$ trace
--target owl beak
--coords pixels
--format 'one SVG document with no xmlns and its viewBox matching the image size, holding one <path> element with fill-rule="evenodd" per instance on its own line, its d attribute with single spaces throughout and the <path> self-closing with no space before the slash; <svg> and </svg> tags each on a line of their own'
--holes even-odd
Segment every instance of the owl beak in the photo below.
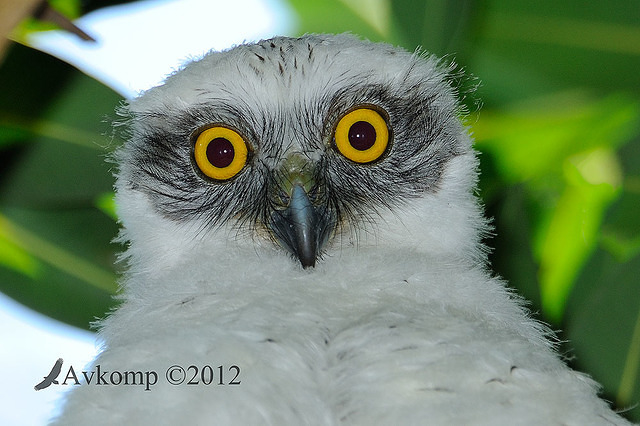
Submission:
<svg viewBox="0 0 640 426">
<path fill-rule="evenodd" d="M 271 218 L 271 229 L 279 243 L 297 257 L 304 268 L 314 267 L 317 258 L 330 233 L 334 223 L 333 217 L 325 206 L 316 206 L 312 204 L 307 193 L 301 184 L 294 184 L 291 191 L 289 204 L 282 210 L 275 210 Z"/>
</svg>

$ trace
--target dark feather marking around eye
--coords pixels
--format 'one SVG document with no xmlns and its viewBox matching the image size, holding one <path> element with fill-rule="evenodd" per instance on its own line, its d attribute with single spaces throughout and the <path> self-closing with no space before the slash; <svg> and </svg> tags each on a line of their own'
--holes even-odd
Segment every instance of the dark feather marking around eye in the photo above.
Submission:
<svg viewBox="0 0 640 426">
<path fill-rule="evenodd" d="M 406 87 L 395 89 L 393 85 L 377 84 L 362 85 L 358 84 L 346 85 L 339 91 L 327 96 L 323 103 L 328 106 L 324 131 L 330 136 L 335 122 L 347 110 L 360 103 L 371 103 L 384 108 L 388 114 L 393 133 L 392 150 L 387 157 L 374 164 L 366 166 L 352 164 L 334 151 L 326 155 L 325 165 L 330 202 L 340 214 L 343 223 L 351 227 L 358 233 L 376 226 L 383 211 L 396 211 L 397 205 L 419 196 L 426 191 L 436 191 L 445 164 L 452 157 L 462 152 L 454 135 L 445 133 L 450 126 L 451 115 L 436 95 L 426 96 L 421 81 L 410 85 L 416 89 L 412 91 Z"/>
<path fill-rule="evenodd" d="M 247 198 L 251 199 L 255 193 L 259 191 L 259 179 L 242 177 L 243 181 L 226 184 L 212 185 L 197 176 L 191 162 L 190 146 L 188 134 L 140 134 L 141 143 L 130 149 L 133 173 L 132 180 L 138 183 L 138 187 L 147 194 L 158 212 L 167 218 L 182 221 L 186 220 L 205 219 L 200 222 L 207 228 L 223 224 L 232 217 L 245 215 L 248 208 L 246 199 L 237 197 L 238 193 L 248 193 Z M 185 126 L 174 126 L 174 128 L 185 128 Z"/>
<path fill-rule="evenodd" d="M 260 146 L 260 139 L 253 129 L 260 129 L 264 124 L 264 120 L 260 117 L 255 117 L 250 106 L 246 102 L 242 102 L 242 96 L 236 96 L 237 100 L 234 104 L 230 104 L 227 100 L 223 99 L 206 98 L 203 104 L 195 105 L 188 110 L 182 112 L 181 116 L 175 117 L 167 117 L 166 120 L 172 128 L 183 129 L 190 133 L 203 126 L 213 124 L 221 124 L 229 126 L 240 132 L 254 149 Z M 239 90 L 247 90 L 243 86 L 233 91 L 222 87 L 219 92 L 228 93 L 230 97 Z M 184 141 L 178 143 L 184 145 Z M 192 147 L 188 144 L 187 149 Z"/>
</svg>

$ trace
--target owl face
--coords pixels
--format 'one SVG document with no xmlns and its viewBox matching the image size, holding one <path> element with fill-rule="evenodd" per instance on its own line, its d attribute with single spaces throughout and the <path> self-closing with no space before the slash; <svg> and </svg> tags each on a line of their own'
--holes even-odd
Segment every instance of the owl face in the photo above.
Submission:
<svg viewBox="0 0 640 426">
<path fill-rule="evenodd" d="M 241 235 L 268 242 L 298 260 L 304 268 L 313 266 L 341 235 L 372 230 L 382 217 L 395 214 L 415 200 L 438 193 L 443 187 L 443 174 L 451 160 L 470 153 L 470 140 L 458 117 L 459 109 L 455 94 L 437 61 L 382 44 L 364 42 L 347 35 L 272 39 L 209 54 L 168 78 L 164 84 L 145 93 L 129 106 L 132 132 L 130 140 L 119 152 L 118 191 L 139 193 L 162 220 L 196 227 L 204 239 L 211 230 L 230 226 Z"/>
</svg>

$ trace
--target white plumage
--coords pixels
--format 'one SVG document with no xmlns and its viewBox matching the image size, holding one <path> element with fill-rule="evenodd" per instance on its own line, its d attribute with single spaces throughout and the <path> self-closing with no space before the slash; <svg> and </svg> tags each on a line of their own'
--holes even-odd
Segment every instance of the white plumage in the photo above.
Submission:
<svg viewBox="0 0 640 426">
<path fill-rule="evenodd" d="M 348 36 L 310 35 L 298 39 L 278 38 L 207 54 L 129 104 L 131 136 L 119 152 L 116 191 L 129 268 L 122 282 L 122 305 L 102 323 L 101 334 L 105 347 L 89 370 L 99 364 L 102 371 L 157 372 L 158 382 L 147 391 L 142 385 L 82 384 L 71 394 L 57 423 L 63 425 L 165 424 L 216 425 L 629 425 L 596 396 L 597 385 L 584 375 L 569 369 L 556 354 L 547 329 L 529 317 L 520 300 L 488 271 L 482 238 L 488 227 L 474 195 L 477 161 L 447 69 L 434 59 Z M 354 161 L 340 146 L 339 124 L 351 111 L 364 109 L 389 128 L 388 145 L 372 159 Z M 246 146 L 247 159 L 223 178 L 210 177 L 196 158 L 200 136 L 213 128 L 229 129 L 240 136 L 233 158 Z M 184 367 L 189 379 L 197 369 L 196 385 L 169 385 L 165 374 L 173 364 Z M 204 152 L 204 160 L 228 168 L 221 153 Z M 213 384 L 205 385 L 211 368 Z"/>
</svg>

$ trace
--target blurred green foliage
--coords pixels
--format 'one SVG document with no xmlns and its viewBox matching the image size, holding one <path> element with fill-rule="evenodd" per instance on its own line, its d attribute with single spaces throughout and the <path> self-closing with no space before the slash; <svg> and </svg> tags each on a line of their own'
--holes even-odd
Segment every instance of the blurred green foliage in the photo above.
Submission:
<svg viewBox="0 0 640 426">
<path fill-rule="evenodd" d="M 111 294 L 116 290 L 113 268 L 115 247 L 109 243 L 118 231 L 115 221 L 97 208 L 97 202 L 102 194 L 112 191 L 112 177 L 105 159 L 105 147 L 110 141 L 103 135 L 111 129 L 104 118 L 114 115 L 114 107 L 122 100 L 114 92 L 56 59 L 16 44 L 0 69 L 0 147 L 2 151 L 0 173 L 0 290 L 19 301 L 43 313 L 85 328 L 112 304 Z"/>
<path fill-rule="evenodd" d="M 498 0 L 315 0 L 288 0 L 298 18 L 298 32 L 352 32 L 377 41 L 386 41 L 413 50 L 418 47 L 454 62 L 469 76 L 458 81 L 469 112 L 468 123 L 481 153 L 482 171 L 480 193 L 496 227 L 496 236 L 487 242 L 494 249 L 491 260 L 496 270 L 533 303 L 531 308 L 562 331 L 569 360 L 604 385 L 605 394 L 621 408 L 629 407 L 628 417 L 640 421 L 640 280 L 640 80 L 640 3 L 636 0 L 611 2 Z M 107 88 L 59 61 L 20 46 L 14 46 L 0 70 L 0 290 L 25 304 L 64 321 L 84 327 L 112 307 L 111 294 L 116 290 L 113 263 L 118 248 L 108 242 L 117 232 L 111 199 L 112 178 L 104 157 L 113 143 L 107 122 L 120 98 Z"/>
</svg>

